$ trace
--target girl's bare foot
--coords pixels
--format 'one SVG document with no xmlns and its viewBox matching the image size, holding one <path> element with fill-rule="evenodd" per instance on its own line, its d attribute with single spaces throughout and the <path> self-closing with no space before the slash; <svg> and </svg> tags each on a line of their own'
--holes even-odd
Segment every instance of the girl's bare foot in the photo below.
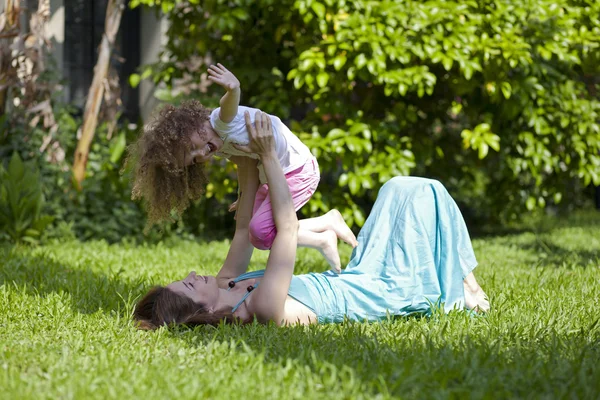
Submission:
<svg viewBox="0 0 600 400">
<path fill-rule="evenodd" d="M 356 247 L 358 244 L 356 237 L 346 223 L 341 214 L 338 210 L 334 209 L 329 211 L 326 215 L 331 223 L 331 228 L 335 233 L 337 237 L 346 243 L 352 246 L 352 247 Z"/>
<path fill-rule="evenodd" d="M 341 274 L 341 263 L 339 254 L 337 246 L 337 237 L 336 233 L 332 230 L 328 230 L 319 234 L 322 238 L 322 245 L 318 249 L 325 258 L 334 271 Z"/>
</svg>

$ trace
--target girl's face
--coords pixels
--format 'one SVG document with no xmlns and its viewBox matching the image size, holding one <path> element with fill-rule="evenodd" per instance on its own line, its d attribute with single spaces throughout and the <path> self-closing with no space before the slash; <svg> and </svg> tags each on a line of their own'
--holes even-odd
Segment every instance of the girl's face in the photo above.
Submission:
<svg viewBox="0 0 600 400">
<path fill-rule="evenodd" d="M 185 166 L 197 163 L 204 163 L 210 160 L 214 155 L 217 152 L 223 147 L 223 141 L 212 127 L 208 121 L 205 121 L 203 128 L 203 132 L 197 131 L 193 132 L 190 138 L 191 144 L 190 153 L 185 156 Z"/>
<path fill-rule="evenodd" d="M 173 282 L 167 286 L 167 288 L 179 294 L 189 298 L 197 304 L 201 304 L 208 309 L 214 309 L 217 304 L 219 297 L 219 292 L 220 290 L 216 278 L 212 276 L 198 276 L 195 271 L 191 271 L 183 280 Z"/>
</svg>

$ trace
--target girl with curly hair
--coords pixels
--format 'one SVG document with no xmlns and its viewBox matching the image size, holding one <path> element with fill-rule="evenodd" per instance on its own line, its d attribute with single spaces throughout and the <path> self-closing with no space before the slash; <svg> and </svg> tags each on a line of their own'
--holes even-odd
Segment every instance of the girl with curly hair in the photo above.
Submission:
<svg viewBox="0 0 600 400">
<path fill-rule="evenodd" d="M 248 238 L 234 238 L 233 251 L 245 251 L 249 243 L 259 249 L 270 249 L 277 232 L 272 212 L 272 200 L 264 169 L 257 154 L 249 148 L 249 138 L 243 115 L 248 111 L 252 123 L 258 110 L 239 105 L 240 97 L 240 81 L 221 64 L 209 66 L 208 73 L 211 81 L 223 87 L 226 92 L 220 101 L 220 107 L 210 110 L 197 101 L 186 102 L 177 107 L 170 105 L 163 107 L 150 124 L 146 126 L 140 138 L 130 149 L 130 158 L 134 165 L 134 176 L 132 198 L 145 200 L 148 212 L 147 230 L 155 223 L 171 220 L 171 210 L 181 214 L 191 202 L 200 198 L 204 192 L 204 185 L 208 182 L 205 166 L 214 155 L 222 156 L 237 164 L 239 177 L 241 162 L 248 157 L 257 161 L 256 188 L 251 195 L 254 199 L 251 219 L 248 229 Z M 285 175 L 296 211 L 306 204 L 315 192 L 320 179 L 318 163 L 308 148 L 276 116 L 268 115 L 272 126 L 277 157 Z M 318 249 L 337 273 L 341 271 L 337 242 L 338 238 L 354 247 L 357 243 L 356 238 L 336 209 L 322 216 L 299 221 L 298 246 Z M 230 208 L 230 212 L 237 208 L 237 201 Z"/>
</svg>

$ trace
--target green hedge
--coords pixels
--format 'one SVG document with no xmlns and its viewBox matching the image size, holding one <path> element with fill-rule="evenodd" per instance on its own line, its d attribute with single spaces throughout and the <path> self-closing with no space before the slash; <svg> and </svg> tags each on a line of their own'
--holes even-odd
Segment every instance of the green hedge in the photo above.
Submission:
<svg viewBox="0 0 600 400">
<path fill-rule="evenodd" d="M 170 21 L 165 61 L 148 67 L 131 81 L 149 78 L 172 85 L 178 79 L 199 80 L 204 68 L 201 57 L 207 55 L 235 70 L 242 83 L 243 102 L 285 118 L 318 157 L 324 176 L 319 191 L 310 204 L 313 211 L 342 207 L 349 222 L 361 225 L 379 186 L 392 176 L 410 174 L 434 177 L 443 181 L 457 198 L 481 217 L 515 217 L 524 212 L 554 204 L 569 206 L 579 198 L 583 186 L 600 183 L 600 141 L 598 88 L 600 32 L 600 3 L 595 1 L 444 1 L 242 0 L 172 1 L 136 0 L 131 5 L 160 5 Z M 218 92 L 188 94 L 215 105 Z M 223 181 L 223 173 L 213 167 L 214 181 Z"/>
</svg>

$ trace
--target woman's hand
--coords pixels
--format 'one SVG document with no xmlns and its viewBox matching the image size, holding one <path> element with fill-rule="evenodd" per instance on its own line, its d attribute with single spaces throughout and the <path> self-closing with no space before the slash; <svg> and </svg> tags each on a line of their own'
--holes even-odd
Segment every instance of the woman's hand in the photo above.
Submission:
<svg viewBox="0 0 600 400">
<path fill-rule="evenodd" d="M 267 114 L 260 111 L 257 111 L 254 124 L 252 124 L 249 113 L 246 110 L 245 115 L 246 128 L 247 128 L 249 134 L 250 142 L 248 146 L 234 144 L 234 147 L 239 150 L 248 153 L 254 153 L 262 157 L 275 154 L 275 140 L 273 135 L 271 119 Z"/>
</svg>

